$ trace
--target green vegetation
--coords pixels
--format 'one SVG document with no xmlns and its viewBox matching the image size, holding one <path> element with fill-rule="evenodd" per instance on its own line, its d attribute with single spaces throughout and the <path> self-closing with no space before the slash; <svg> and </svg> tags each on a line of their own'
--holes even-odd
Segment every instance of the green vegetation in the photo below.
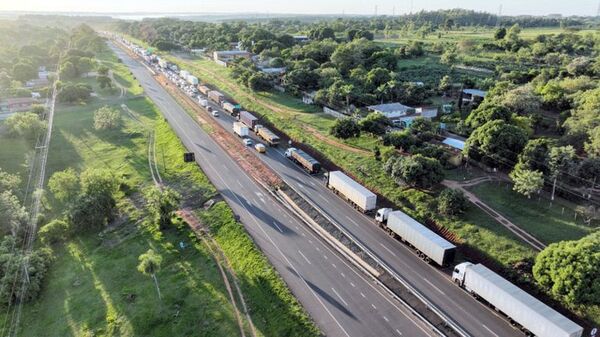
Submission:
<svg viewBox="0 0 600 337">
<path fill-rule="evenodd" d="M 496 183 L 481 183 L 468 189 L 474 193 L 483 201 L 528 232 L 547 244 L 564 240 L 576 240 L 590 233 L 594 229 L 585 225 L 581 218 L 575 219 L 574 206 L 563 199 L 556 199 L 552 204 L 546 199 L 541 199 L 535 196 L 530 199 L 512 190 L 510 185 L 504 183 L 500 185 Z"/>
<path fill-rule="evenodd" d="M 117 83 L 128 89 L 123 97 L 116 89 L 104 88 L 92 78 L 75 78 L 64 85 L 86 84 L 98 95 L 72 104 L 64 101 L 56 106 L 54 130 L 47 167 L 50 189 L 44 211 L 47 224 L 41 227 L 39 245 L 52 246 L 54 259 L 31 256 L 38 261 L 51 262 L 47 276 L 42 278 L 46 267 L 39 266 L 40 273 L 33 275 L 32 299 L 39 292 L 39 298 L 24 305 L 19 336 L 144 336 L 232 336 L 240 333 L 240 325 L 212 251 L 192 235 L 184 221 L 172 216 L 174 198 L 167 198 L 168 203 L 151 204 L 159 207 L 154 214 L 145 209 L 142 190 L 151 182 L 147 154 L 149 129 L 154 130 L 158 161 L 157 165 L 163 179 L 175 190 L 179 190 L 222 247 L 238 279 L 258 336 L 318 336 L 317 329 L 268 261 L 256 247 L 225 202 L 220 201 L 207 211 L 200 207 L 205 201 L 217 197 L 215 189 L 197 166 L 183 163 L 181 159 L 184 149 L 178 139 L 150 101 L 139 95 L 142 89 L 111 52 L 103 51 L 95 55 L 97 62 L 110 68 Z M 137 271 L 138 257 L 150 249 L 162 259 L 161 268 L 151 271 L 160 281 L 161 302 L 157 299 L 155 282 Z M 98 227 L 92 227 L 89 221 L 76 227 L 71 226 L 91 213 L 76 213 L 76 208 L 91 196 L 100 198 L 92 206 L 102 209 L 102 216 L 95 216 Z M 106 105 L 122 121 L 112 128 L 95 128 L 94 112 Z M 0 149 L 0 158 L 18 159 L 14 149 Z M 13 185 L 15 179 L 2 173 L 2 184 Z M 242 328 L 249 334 L 249 321 L 241 315 Z M 112 179 L 104 179 L 110 176 L 118 180 L 118 190 L 112 190 Z M 8 168 L 18 171 L 24 170 L 16 164 Z M 7 194 L 7 202 L 15 199 Z"/>
</svg>

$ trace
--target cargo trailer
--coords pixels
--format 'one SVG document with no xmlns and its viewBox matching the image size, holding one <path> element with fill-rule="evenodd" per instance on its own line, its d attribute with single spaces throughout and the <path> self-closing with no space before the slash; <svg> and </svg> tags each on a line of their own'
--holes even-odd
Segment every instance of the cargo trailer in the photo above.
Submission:
<svg viewBox="0 0 600 337">
<path fill-rule="evenodd" d="M 483 265 L 464 262 L 456 266 L 452 275 L 453 281 L 474 295 L 484 300 L 513 321 L 527 334 L 532 334 L 538 337 L 581 337 L 584 329 L 537 299 L 492 271 Z"/>
<path fill-rule="evenodd" d="M 239 117 L 240 117 L 240 121 L 247 125 L 250 128 L 254 130 L 254 128 L 257 124 L 258 122 L 258 118 L 257 118 L 249 112 L 247 111 L 241 111 Z"/>
<path fill-rule="evenodd" d="M 249 130 L 247 126 L 240 122 L 234 122 L 233 125 L 233 129 L 234 133 L 238 135 L 240 137 L 244 137 L 248 136 L 249 132 Z"/>
<path fill-rule="evenodd" d="M 451 264 L 454 260 L 456 252 L 456 246 L 446 240 L 425 226 L 401 211 L 391 211 L 387 216 L 387 223 L 382 226 L 393 236 L 397 237 L 406 242 L 416 250 L 419 256 L 428 262 L 432 261 L 441 266 L 446 266 Z"/>
<path fill-rule="evenodd" d="M 269 146 L 276 147 L 280 142 L 280 138 L 271 131 L 263 126 L 256 125 L 255 127 L 256 133 L 258 136 L 268 143 Z"/>
<path fill-rule="evenodd" d="M 377 200 L 377 196 L 366 188 L 355 181 L 340 171 L 332 171 L 334 172 L 329 172 L 327 186 L 335 192 L 336 194 L 341 195 L 347 200 L 356 208 L 362 212 L 365 213 L 375 209 Z"/>
<path fill-rule="evenodd" d="M 303 151 L 295 148 L 288 148 L 285 153 L 285 156 L 289 159 L 300 165 L 307 171 L 311 174 L 315 174 L 319 172 L 321 168 L 321 164 L 319 162 Z"/>
<path fill-rule="evenodd" d="M 239 108 L 237 107 L 233 104 L 229 102 L 223 102 L 222 105 L 223 109 L 227 112 L 229 112 L 231 116 L 237 116 L 239 112 Z"/>
<path fill-rule="evenodd" d="M 208 98 L 214 102 L 220 105 L 225 99 L 224 95 L 217 91 L 213 90 L 208 92 Z"/>
<path fill-rule="evenodd" d="M 204 95 L 208 95 L 208 94 L 211 90 L 210 88 L 204 85 L 198 85 L 197 87 L 201 94 L 202 93 Z"/>
</svg>

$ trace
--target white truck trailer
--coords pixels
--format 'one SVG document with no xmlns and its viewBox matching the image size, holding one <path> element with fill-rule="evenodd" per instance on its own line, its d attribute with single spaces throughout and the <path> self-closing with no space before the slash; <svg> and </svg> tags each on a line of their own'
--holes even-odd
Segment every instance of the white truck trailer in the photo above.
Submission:
<svg viewBox="0 0 600 337">
<path fill-rule="evenodd" d="M 456 252 L 456 246 L 444 239 L 428 228 L 403 212 L 401 211 L 392 211 L 387 216 L 387 222 L 381 225 L 391 234 L 397 236 L 402 240 L 414 247 L 420 257 L 428 262 L 432 261 L 441 266 L 446 266 L 451 264 L 454 260 Z"/>
<path fill-rule="evenodd" d="M 339 195 L 341 195 L 353 205 L 357 209 L 364 213 L 368 212 L 376 208 L 377 196 L 366 188 L 355 181 L 340 171 L 332 171 L 334 172 L 329 172 L 327 186 Z"/>
<path fill-rule="evenodd" d="M 476 295 L 487 302 L 520 326 L 525 333 L 532 334 L 538 337 L 582 337 L 583 328 L 500 276 L 481 264 L 473 264 L 466 261 L 456 266 L 452 275 L 453 281 L 471 293 Z"/>
<path fill-rule="evenodd" d="M 235 122 L 233 123 L 233 127 L 234 133 L 235 133 L 240 137 L 247 137 L 249 133 L 249 129 L 247 126 L 240 122 Z"/>
</svg>

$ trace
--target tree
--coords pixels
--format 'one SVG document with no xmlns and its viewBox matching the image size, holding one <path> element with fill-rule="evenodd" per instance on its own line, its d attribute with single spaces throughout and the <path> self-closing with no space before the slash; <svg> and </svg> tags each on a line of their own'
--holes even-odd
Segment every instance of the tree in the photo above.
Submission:
<svg viewBox="0 0 600 337">
<path fill-rule="evenodd" d="M 162 261 L 162 257 L 153 250 L 149 249 L 146 253 L 142 254 L 138 258 L 140 262 L 137 267 L 138 271 L 144 274 L 144 275 L 151 276 L 154 281 L 157 293 L 160 301 L 162 299 L 159 286 L 158 280 L 156 275 L 160 270 L 161 265 Z"/>
<path fill-rule="evenodd" d="M 108 76 L 109 74 L 109 69 L 108 67 L 104 65 L 100 65 L 97 71 L 98 75 L 104 76 Z"/>
<path fill-rule="evenodd" d="M 539 112 L 541 105 L 541 99 L 533 92 L 533 88 L 528 85 L 524 85 L 516 88 L 509 91 L 503 96 L 502 101 L 502 105 L 511 111 L 515 112 L 521 115 L 531 115 Z"/>
<path fill-rule="evenodd" d="M 397 167 L 392 171 L 392 175 L 397 181 L 400 179 L 410 186 L 421 188 L 429 188 L 441 182 L 444 177 L 443 169 L 438 160 L 420 155 L 420 154 L 419 154 L 399 158 Z"/>
<path fill-rule="evenodd" d="M 39 119 L 39 117 L 37 114 L 29 112 L 19 113 L 12 115 L 6 119 L 5 124 L 7 128 L 9 135 L 16 137 L 22 137 L 32 142 L 36 140 L 38 136 L 46 130 L 47 124 L 45 121 Z"/>
<path fill-rule="evenodd" d="M 513 190 L 530 198 L 532 194 L 540 191 L 543 186 L 544 182 L 543 173 L 539 171 L 535 171 L 526 169 L 522 169 L 517 167 L 509 174 L 514 183 Z"/>
<path fill-rule="evenodd" d="M 507 33 L 507 32 L 506 28 L 502 27 L 498 29 L 495 32 L 494 36 L 495 40 L 503 40 L 505 37 Z"/>
<path fill-rule="evenodd" d="M 64 203 L 70 203 L 75 200 L 77 196 L 80 191 L 80 182 L 74 169 L 68 168 L 67 170 L 55 172 L 50 178 L 48 182 L 49 189 L 53 194 L 56 199 Z"/>
<path fill-rule="evenodd" d="M 595 205 L 578 205 L 575 209 L 576 213 L 582 216 L 585 223 L 589 226 L 591 226 L 593 221 L 594 222 L 600 220 L 600 207 L 596 207 Z"/>
<path fill-rule="evenodd" d="M 78 76 L 78 72 L 76 67 L 72 62 L 68 61 L 67 61 L 63 63 L 62 63 L 59 70 L 59 75 L 61 79 L 65 79 L 67 80 L 76 78 Z"/>
<path fill-rule="evenodd" d="M 315 71 L 305 68 L 299 68 L 291 71 L 286 74 L 284 79 L 284 83 L 288 86 L 296 88 L 301 91 L 310 90 L 316 88 L 318 84 L 318 76 Z"/>
<path fill-rule="evenodd" d="M 548 164 L 550 173 L 553 180 L 553 186 L 552 191 L 551 200 L 554 200 L 556 187 L 558 178 L 565 174 L 571 173 L 574 167 L 576 156 L 575 150 L 572 146 L 568 145 L 569 146 L 554 147 L 550 150 Z"/>
<path fill-rule="evenodd" d="M 58 99 L 62 102 L 72 103 L 89 99 L 91 94 L 92 90 L 90 86 L 85 84 L 68 84 L 63 86 L 63 87 L 59 89 Z"/>
<path fill-rule="evenodd" d="M 98 75 L 96 79 L 101 89 L 110 88 L 112 88 L 112 81 L 110 77 L 102 75 Z"/>
<path fill-rule="evenodd" d="M 444 75 L 440 80 L 438 87 L 438 91 L 439 90 L 444 93 L 450 89 L 452 85 L 452 81 L 449 75 Z"/>
<path fill-rule="evenodd" d="M 455 51 L 448 49 L 442 55 L 440 59 L 440 61 L 442 64 L 451 65 L 455 63 L 458 57 L 458 56 Z"/>
<path fill-rule="evenodd" d="M 81 191 L 76 200 L 70 206 L 68 217 L 70 222 L 78 232 L 91 229 L 97 229 L 102 227 L 112 219 L 113 212 L 116 206 L 116 202 L 114 196 L 118 186 L 118 181 L 110 171 L 103 169 L 87 169 L 81 174 L 80 179 Z"/>
<path fill-rule="evenodd" d="M 337 138 L 346 139 L 354 137 L 358 137 L 360 134 L 360 128 L 356 122 L 351 118 L 341 118 L 343 119 L 338 119 L 332 127 L 330 133 Z"/>
<path fill-rule="evenodd" d="M 475 109 L 471 111 L 467 118 L 465 122 L 470 128 L 475 129 L 488 122 L 496 120 L 510 121 L 511 116 L 511 112 L 505 107 L 496 103 L 486 100 Z"/>
<path fill-rule="evenodd" d="M 8 173 L 1 168 L 0 169 L 0 191 L 13 191 L 13 193 L 16 191 L 21 183 L 21 178 L 17 175 Z"/>
<path fill-rule="evenodd" d="M 403 130 L 401 131 L 395 131 L 387 133 L 383 136 L 383 141 L 384 145 L 389 146 L 393 146 L 397 149 L 402 149 L 400 150 L 407 151 L 412 146 L 416 143 L 416 137 L 411 134 L 409 130 Z"/>
<path fill-rule="evenodd" d="M 536 139 L 532 139 L 528 141 L 523 150 L 518 157 L 518 162 L 516 166 L 523 169 L 542 172 L 544 174 L 548 174 L 549 172 L 548 162 L 550 149 L 554 146 L 554 141 L 547 138 L 538 138 Z"/>
<path fill-rule="evenodd" d="M 421 117 L 417 117 L 411 124 L 409 130 L 412 134 L 416 136 L 419 140 L 423 142 L 431 140 L 434 136 L 436 131 L 436 127 L 434 123 L 429 119 Z"/>
<path fill-rule="evenodd" d="M 539 285 L 546 289 L 555 297 L 564 301 L 570 305 L 600 305 L 600 287 L 598 283 L 600 279 L 600 232 L 596 232 L 576 241 L 564 241 L 550 245 L 537 255 L 533 269 L 533 277 Z"/>
<path fill-rule="evenodd" d="M 99 130 L 114 129 L 119 127 L 121 123 L 121 117 L 120 112 L 116 109 L 112 108 L 108 106 L 103 106 L 94 112 L 94 129 Z"/>
<path fill-rule="evenodd" d="M 56 219 L 41 227 L 38 233 L 38 237 L 40 238 L 41 242 L 47 245 L 52 245 L 63 241 L 67 239 L 69 235 L 70 228 L 69 223 L 60 219 Z"/>
<path fill-rule="evenodd" d="M 441 192 L 437 198 L 438 204 L 438 211 L 443 214 L 448 215 L 455 215 L 460 214 L 465 212 L 468 206 L 468 200 L 465 195 L 461 190 L 456 189 L 446 188 Z"/>
<path fill-rule="evenodd" d="M 39 116 L 41 118 L 45 112 L 45 106 L 40 104 L 35 104 L 31 106 L 30 112 L 35 114 Z"/>
<path fill-rule="evenodd" d="M 267 75 L 261 72 L 256 72 L 248 78 L 248 86 L 251 90 L 256 91 L 266 91 L 272 88 L 272 85 Z"/>
<path fill-rule="evenodd" d="M 495 120 L 486 123 L 474 131 L 467 140 L 463 152 L 469 157 L 476 160 L 482 160 L 485 164 L 498 165 L 505 167 L 511 167 L 516 160 L 518 155 L 524 147 L 527 140 L 527 134 L 521 128 L 508 124 L 501 120 Z"/>
<path fill-rule="evenodd" d="M 8 190 L 0 192 L 0 215 L 0 233 L 3 235 L 11 235 L 17 238 L 21 238 L 21 234 L 27 229 L 29 216 L 25 208 L 21 204 L 21 203 L 11 190 Z"/>
<path fill-rule="evenodd" d="M 146 201 L 146 208 L 152 216 L 154 222 L 162 229 L 164 229 L 171 224 L 171 219 L 175 211 L 178 209 L 181 198 L 180 194 L 171 188 L 167 187 L 159 188 L 155 186 L 152 186 L 144 190 L 144 197 Z"/>
<path fill-rule="evenodd" d="M 589 157 L 591 158 L 586 158 L 582 160 L 577 170 L 577 175 L 582 179 L 587 180 L 593 184 L 600 184 L 600 157 Z"/>
<path fill-rule="evenodd" d="M 387 126 L 391 124 L 389 120 L 385 115 L 378 113 L 370 113 L 364 118 L 359 121 L 359 126 L 361 131 L 373 134 L 374 135 L 381 135 L 385 134 Z"/>
<path fill-rule="evenodd" d="M 12 77 L 16 80 L 21 82 L 25 82 L 34 78 L 37 78 L 38 75 L 37 70 L 31 63 L 22 61 L 13 66 L 12 71 Z"/>
<path fill-rule="evenodd" d="M 600 157 L 600 125 L 598 126 L 597 126 L 589 132 L 589 139 L 584 145 L 585 150 L 588 154 L 588 155 L 596 157 Z"/>
</svg>

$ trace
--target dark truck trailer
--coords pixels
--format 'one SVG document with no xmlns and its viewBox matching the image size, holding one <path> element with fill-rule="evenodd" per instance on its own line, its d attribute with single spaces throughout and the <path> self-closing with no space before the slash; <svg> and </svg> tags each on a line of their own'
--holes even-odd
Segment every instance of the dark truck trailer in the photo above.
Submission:
<svg viewBox="0 0 600 337">
<path fill-rule="evenodd" d="M 311 174 L 317 174 L 321 169 L 321 165 L 319 162 L 303 151 L 295 148 L 288 148 L 285 153 L 286 157 L 300 165 Z"/>
<path fill-rule="evenodd" d="M 249 112 L 247 111 L 241 111 L 239 117 L 240 115 L 240 121 L 245 124 L 250 128 L 254 130 L 255 125 L 256 126 L 258 122 L 258 118 L 257 118 Z"/>
<path fill-rule="evenodd" d="M 240 109 L 233 104 L 229 102 L 223 102 L 222 106 L 225 111 L 229 112 L 231 116 L 237 116 L 240 110 Z"/>
</svg>

